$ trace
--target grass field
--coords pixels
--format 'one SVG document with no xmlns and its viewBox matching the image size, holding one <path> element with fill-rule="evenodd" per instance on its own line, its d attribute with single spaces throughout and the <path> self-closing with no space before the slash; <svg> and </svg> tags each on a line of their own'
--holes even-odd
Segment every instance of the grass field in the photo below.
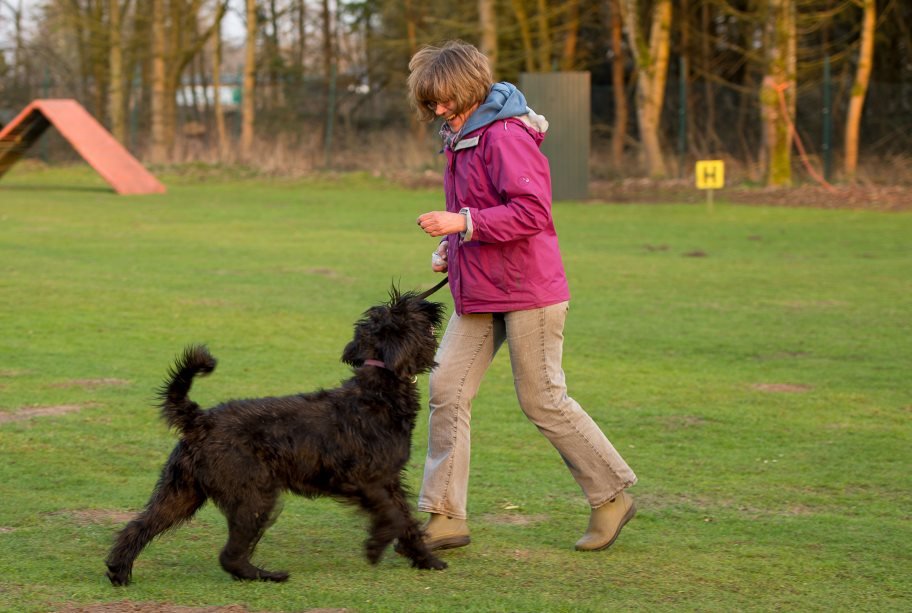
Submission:
<svg viewBox="0 0 912 613">
<path fill-rule="evenodd" d="M 0 186 L 0 610 L 43 611 L 121 603 L 120 607 L 240 605 L 251 611 L 304 611 L 320 607 L 364 611 L 833 611 L 901 611 L 912 604 L 912 215 L 755 207 L 659 205 L 556 204 L 555 216 L 573 297 L 566 333 L 564 364 L 571 392 L 596 419 L 638 474 L 638 515 L 610 550 L 594 555 L 572 551 L 589 517 L 584 499 L 560 459 L 517 409 L 506 353 L 497 358 L 475 403 L 470 511 L 473 545 L 443 554 L 451 567 L 443 572 L 418 572 L 391 552 L 374 568 L 362 559 L 363 516 L 334 502 L 286 498 L 283 514 L 261 542 L 255 561 L 293 574 L 286 585 L 233 583 L 216 562 L 227 531 L 221 515 L 208 505 L 192 523 L 154 542 L 138 559 L 131 587 L 115 590 L 105 578 L 103 560 L 115 532 L 145 501 L 174 442 L 153 408 L 153 395 L 174 355 L 190 342 L 206 342 L 220 361 L 217 372 L 194 387 L 193 398 L 205 405 L 231 397 L 289 393 L 334 385 L 348 374 L 338 358 L 361 311 L 384 298 L 392 281 L 406 289 L 427 287 L 437 280 L 427 265 L 435 242 L 415 227 L 415 216 L 442 204 L 438 190 L 406 191 L 366 177 L 297 181 L 166 176 L 167 196 L 117 197 L 86 168 L 48 170 L 16 168 Z M 417 491 L 425 447 L 424 412 L 415 439 L 410 480 Z"/>
</svg>

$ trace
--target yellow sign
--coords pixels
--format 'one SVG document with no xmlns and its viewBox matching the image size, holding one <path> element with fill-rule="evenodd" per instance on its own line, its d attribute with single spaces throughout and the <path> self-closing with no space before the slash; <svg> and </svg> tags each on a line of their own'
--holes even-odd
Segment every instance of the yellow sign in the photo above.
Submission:
<svg viewBox="0 0 912 613">
<path fill-rule="evenodd" d="M 696 182 L 697 189 L 719 189 L 724 187 L 724 162 L 721 160 L 703 160 L 696 162 L 695 178 Z"/>
</svg>

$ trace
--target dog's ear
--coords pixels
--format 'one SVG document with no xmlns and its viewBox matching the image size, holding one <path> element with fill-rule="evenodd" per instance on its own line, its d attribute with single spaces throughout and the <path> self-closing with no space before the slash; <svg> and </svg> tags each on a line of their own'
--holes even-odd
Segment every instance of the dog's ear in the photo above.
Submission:
<svg viewBox="0 0 912 613">
<path fill-rule="evenodd" d="M 362 355 L 359 344 L 355 338 L 345 346 L 341 359 L 344 363 L 357 368 L 363 365 L 365 359 Z"/>
<path fill-rule="evenodd" d="M 409 349 L 409 344 L 405 337 L 398 334 L 386 334 L 384 340 L 378 348 L 382 354 L 382 359 L 388 369 L 392 371 L 398 376 L 402 378 L 406 378 L 411 377 L 417 374 L 419 370 L 414 363 L 414 358 L 413 351 Z"/>
</svg>

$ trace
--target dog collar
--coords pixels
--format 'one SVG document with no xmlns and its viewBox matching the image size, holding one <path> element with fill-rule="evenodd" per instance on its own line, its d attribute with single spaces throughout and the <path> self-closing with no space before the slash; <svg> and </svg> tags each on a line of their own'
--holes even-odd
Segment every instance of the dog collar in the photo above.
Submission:
<svg viewBox="0 0 912 613">
<path fill-rule="evenodd" d="M 392 370 L 387 367 L 384 362 L 378 360 L 372 359 L 366 359 L 363 363 L 364 366 L 372 366 L 389 370 L 392 372 Z M 417 383 L 417 375 L 410 377 L 411 383 Z"/>
</svg>

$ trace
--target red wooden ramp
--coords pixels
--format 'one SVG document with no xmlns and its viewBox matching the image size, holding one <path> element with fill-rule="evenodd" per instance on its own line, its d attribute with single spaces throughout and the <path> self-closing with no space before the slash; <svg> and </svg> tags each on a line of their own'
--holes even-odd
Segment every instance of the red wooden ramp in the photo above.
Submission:
<svg viewBox="0 0 912 613">
<path fill-rule="evenodd" d="M 38 139 L 49 126 L 53 125 L 74 148 L 114 189 L 119 194 L 140 194 L 165 193 L 165 187 L 150 173 L 99 123 L 76 101 L 70 99 L 40 99 L 32 102 L 11 122 L 0 131 L 0 178 L 7 172 Z"/>
</svg>

